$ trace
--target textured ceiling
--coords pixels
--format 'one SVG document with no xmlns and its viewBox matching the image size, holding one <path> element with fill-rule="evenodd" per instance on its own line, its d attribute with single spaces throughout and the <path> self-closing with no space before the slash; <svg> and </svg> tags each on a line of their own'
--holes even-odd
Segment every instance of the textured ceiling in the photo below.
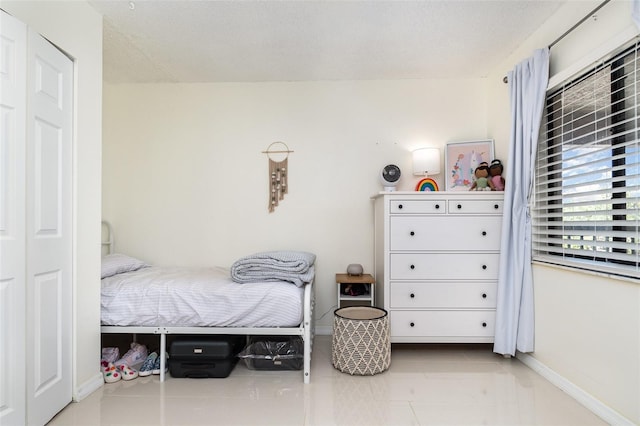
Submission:
<svg viewBox="0 0 640 426">
<path fill-rule="evenodd" d="M 114 1 L 93 0 L 89 3 L 104 16 L 104 80 L 111 83 L 138 82 L 236 82 L 269 81 L 348 80 L 484 77 L 505 58 L 567 0 L 498 0 L 364 1 L 170 1 L 163 0 Z"/>
</svg>

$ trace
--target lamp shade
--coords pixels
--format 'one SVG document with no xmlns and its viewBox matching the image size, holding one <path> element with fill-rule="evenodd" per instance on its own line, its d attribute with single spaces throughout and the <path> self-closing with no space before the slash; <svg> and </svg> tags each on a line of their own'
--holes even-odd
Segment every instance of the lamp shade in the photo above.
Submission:
<svg viewBox="0 0 640 426">
<path fill-rule="evenodd" d="M 440 152 L 439 148 L 422 148 L 413 151 L 412 155 L 413 157 L 413 174 L 423 176 L 436 174 L 440 173 Z"/>
</svg>

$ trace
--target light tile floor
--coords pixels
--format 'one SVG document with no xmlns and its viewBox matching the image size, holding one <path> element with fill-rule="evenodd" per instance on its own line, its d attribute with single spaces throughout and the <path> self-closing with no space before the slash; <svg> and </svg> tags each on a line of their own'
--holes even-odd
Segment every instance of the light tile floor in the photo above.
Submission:
<svg viewBox="0 0 640 426">
<path fill-rule="evenodd" d="M 168 376 L 164 383 L 159 383 L 159 375 L 106 385 L 80 402 L 70 404 L 51 421 L 51 425 L 361 425 L 602 425 L 606 423 L 516 359 L 506 359 L 491 352 L 491 347 L 486 345 L 393 345 L 391 368 L 376 376 L 351 376 L 334 369 L 331 363 L 331 336 L 316 336 L 312 360 L 311 384 L 303 385 L 302 371 L 252 371 L 240 362 L 227 379 L 178 379 Z"/>
</svg>

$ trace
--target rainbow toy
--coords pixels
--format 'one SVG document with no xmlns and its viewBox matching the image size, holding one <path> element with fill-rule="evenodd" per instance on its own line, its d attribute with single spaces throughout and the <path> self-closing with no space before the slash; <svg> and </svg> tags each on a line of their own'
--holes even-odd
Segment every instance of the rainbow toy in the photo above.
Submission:
<svg viewBox="0 0 640 426">
<path fill-rule="evenodd" d="M 421 180 L 420 180 L 416 186 L 416 191 L 438 191 L 438 185 L 436 181 L 434 179 L 430 178 L 425 178 Z"/>
</svg>

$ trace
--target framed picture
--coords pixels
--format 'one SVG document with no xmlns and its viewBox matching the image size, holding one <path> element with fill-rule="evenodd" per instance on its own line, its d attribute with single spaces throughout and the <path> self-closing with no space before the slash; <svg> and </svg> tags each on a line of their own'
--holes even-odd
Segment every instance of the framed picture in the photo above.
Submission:
<svg viewBox="0 0 640 426">
<path fill-rule="evenodd" d="M 485 162 L 490 163 L 494 155 L 494 142 L 492 138 L 484 140 L 457 142 L 451 142 L 446 145 L 445 158 L 445 167 L 446 191 L 468 191 L 472 185 L 475 178 L 474 173 L 475 169 L 480 163 Z"/>
</svg>

